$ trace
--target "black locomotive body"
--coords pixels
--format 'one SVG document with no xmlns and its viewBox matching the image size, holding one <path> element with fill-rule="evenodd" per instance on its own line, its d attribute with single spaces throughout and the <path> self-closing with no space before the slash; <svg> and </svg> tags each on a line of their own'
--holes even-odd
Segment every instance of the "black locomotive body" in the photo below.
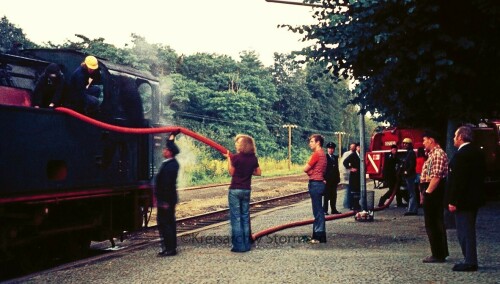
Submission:
<svg viewBox="0 0 500 284">
<path fill-rule="evenodd" d="M 53 249 L 57 247 L 75 254 L 89 246 L 91 240 L 104 240 L 122 236 L 123 232 L 136 230 L 145 224 L 145 212 L 151 209 L 152 192 L 151 179 L 157 165 L 159 149 L 158 137 L 109 131 L 53 109 L 31 108 L 30 101 L 36 80 L 48 64 L 57 62 L 68 81 L 72 73 L 85 58 L 85 54 L 71 50 L 36 49 L 22 51 L 21 55 L 0 54 L 0 256 L 0 260 L 5 260 L 22 250 Z M 159 110 L 159 83 L 152 75 L 99 59 L 99 63 L 102 80 L 99 111 L 95 113 L 95 119 L 111 124 L 135 128 L 149 127 L 158 123 Z"/>
</svg>

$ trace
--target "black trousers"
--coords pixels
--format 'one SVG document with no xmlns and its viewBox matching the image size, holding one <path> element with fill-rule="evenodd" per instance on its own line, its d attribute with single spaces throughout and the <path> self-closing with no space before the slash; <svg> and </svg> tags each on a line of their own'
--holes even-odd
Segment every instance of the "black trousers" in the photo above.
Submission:
<svg viewBox="0 0 500 284">
<path fill-rule="evenodd" d="M 446 230 L 444 222 L 444 208 L 443 204 L 444 192 L 444 183 L 442 180 L 437 188 L 430 194 L 424 194 L 424 203 L 423 203 L 425 227 L 429 240 L 432 254 L 435 258 L 444 259 L 449 255 Z M 424 188 L 428 188 L 428 184 L 421 184 Z"/>
<path fill-rule="evenodd" d="M 478 265 L 477 254 L 476 233 L 476 229 L 477 209 L 473 209 L 471 210 L 457 210 L 455 213 L 456 227 L 458 240 L 464 257 L 464 263 L 472 265 Z"/>
<path fill-rule="evenodd" d="M 160 243 L 162 251 L 171 251 L 175 250 L 177 246 L 176 227 L 175 208 L 175 204 L 167 209 L 162 207 L 158 206 L 157 211 L 157 221 L 158 229 L 160 237 Z"/>
<path fill-rule="evenodd" d="M 387 199 L 389 199 L 392 194 L 393 190 L 394 192 L 394 187 L 396 183 L 396 180 L 394 179 L 387 179 L 386 182 L 388 186 L 388 188 L 387 192 L 382 195 L 379 200 L 379 204 L 377 205 L 381 206 L 384 204 Z M 400 204 L 399 201 L 398 204 Z"/>
<path fill-rule="evenodd" d="M 388 185 L 388 189 L 386 193 L 379 199 L 379 204 L 377 205 L 382 206 L 385 202 L 385 201 L 389 199 L 392 194 L 393 190 L 394 192 L 394 187 L 398 187 L 396 190 L 396 199 L 397 205 L 403 205 L 403 201 L 404 199 L 407 203 L 408 201 L 408 192 L 399 189 L 402 179 L 397 179 L 391 180 L 393 179 L 389 179 L 386 181 Z"/>
<path fill-rule="evenodd" d="M 323 199 L 323 209 L 325 213 L 328 212 L 328 203 L 330 203 L 331 210 L 331 214 L 337 211 L 336 207 L 337 197 L 337 189 L 338 183 L 334 183 L 330 182 L 327 181 L 326 183 L 324 196 Z"/>
</svg>

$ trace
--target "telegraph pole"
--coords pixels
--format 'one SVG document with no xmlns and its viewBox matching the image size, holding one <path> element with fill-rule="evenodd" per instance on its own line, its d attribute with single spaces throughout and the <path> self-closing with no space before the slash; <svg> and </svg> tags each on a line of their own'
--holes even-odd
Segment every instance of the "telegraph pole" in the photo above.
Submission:
<svg viewBox="0 0 500 284">
<path fill-rule="evenodd" d="M 290 124 L 286 124 L 282 126 L 284 127 L 282 128 L 288 128 L 288 168 L 290 171 L 291 167 L 291 146 L 292 148 L 291 142 L 291 138 L 292 128 L 297 128 L 297 125 Z"/>
<path fill-rule="evenodd" d="M 341 131 L 340 132 L 336 131 L 338 132 L 334 132 L 334 134 L 338 135 L 338 140 L 339 146 L 338 144 L 339 157 L 342 157 L 342 135 L 346 135 L 346 133 Z"/>
<path fill-rule="evenodd" d="M 365 144 L 365 112 L 363 108 L 362 108 L 359 115 L 360 137 L 360 182 L 361 200 L 361 204 L 362 210 L 367 211 L 368 211 L 367 206 L 367 201 L 366 182 L 365 171 L 366 173 L 365 166 L 365 150 L 364 152 Z"/>
</svg>

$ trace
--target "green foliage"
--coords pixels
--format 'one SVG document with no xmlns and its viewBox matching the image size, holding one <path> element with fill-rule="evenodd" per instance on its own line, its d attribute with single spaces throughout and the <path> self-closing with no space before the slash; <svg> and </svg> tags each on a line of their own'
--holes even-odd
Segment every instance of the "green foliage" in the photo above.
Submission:
<svg viewBox="0 0 500 284">
<path fill-rule="evenodd" d="M 279 99 L 273 106 L 274 111 L 280 115 L 284 124 L 291 124 L 309 127 L 312 123 L 312 115 L 315 109 L 319 108 L 318 102 L 313 99 L 305 83 L 305 74 L 300 65 L 294 59 L 292 55 L 279 54 L 275 53 L 275 63 L 272 70 L 274 82 L 276 86 Z"/>
<path fill-rule="evenodd" d="M 230 176 L 228 172 L 227 160 L 224 158 L 214 159 L 204 151 L 203 147 L 198 147 L 189 139 L 181 139 L 178 144 L 184 151 L 177 157 L 181 165 L 181 170 L 179 182 L 179 187 L 184 187 L 207 184 L 220 183 L 230 183 Z M 293 163 L 288 170 L 288 160 L 284 159 L 277 159 L 266 157 L 259 157 L 259 165 L 262 171 L 262 176 L 267 177 L 302 173 L 303 163 Z"/>
<path fill-rule="evenodd" d="M 24 33 L 21 28 L 19 28 L 13 24 L 4 16 L 0 20 L 0 51 L 9 51 L 14 48 L 18 48 L 22 47 L 27 48 L 33 48 L 37 46 L 37 45 L 28 39 Z"/>
<path fill-rule="evenodd" d="M 359 82 L 355 90 L 355 97 L 351 102 L 364 106 L 363 111 L 383 114 L 380 119 L 406 126 L 434 126 L 443 127 L 447 118 L 470 120 L 480 117 L 496 117 L 500 108 L 499 82 L 496 78 L 500 71 L 500 42 L 497 37 L 500 24 L 500 2 L 493 0 L 460 0 L 452 2 L 440 0 L 364 1 L 322 0 L 323 8 L 316 11 L 317 24 L 298 27 L 288 27 L 293 31 L 304 34 L 304 40 L 311 40 L 317 44 L 302 52 L 315 60 L 327 63 L 336 77 L 353 78 Z"/>
<path fill-rule="evenodd" d="M 62 44 L 48 43 L 46 47 L 57 48 L 71 48 L 109 60 L 116 63 L 127 65 L 150 72 L 159 77 L 162 96 L 162 123 L 166 125 L 180 125 L 199 133 L 225 146 L 233 152 L 234 138 L 239 133 L 249 134 L 255 138 L 259 157 L 277 162 L 272 166 L 278 169 L 280 164 L 288 159 L 288 128 L 282 128 L 284 124 L 297 124 L 292 133 L 292 164 L 303 166 L 311 154 L 307 144 L 307 137 L 314 133 L 323 134 L 328 141 L 336 141 L 335 131 L 343 131 L 350 134 L 344 141 L 357 141 L 359 136 L 357 108 L 349 103 L 352 95 L 348 87 L 348 82 L 326 73 L 326 65 L 313 62 L 300 63 L 294 54 L 275 54 L 275 64 L 271 67 L 264 67 L 255 51 L 242 51 L 238 62 L 227 55 L 201 53 L 178 56 L 176 52 L 167 45 L 148 43 L 144 37 L 131 33 L 131 43 L 122 48 L 106 43 L 104 38 L 93 39 L 77 34 L 75 40 L 68 40 Z M 220 153 L 195 141 L 181 146 L 186 149 L 179 157 L 188 156 L 188 153 L 199 153 L 201 163 L 192 157 L 181 162 L 186 168 L 193 167 L 197 169 L 185 171 L 193 174 L 183 178 L 186 184 L 203 179 L 208 175 L 220 176 L 220 166 L 215 162 L 221 159 Z M 20 29 L 9 23 L 7 19 L 2 18 L 1 35 L 14 34 L 12 38 L 21 39 L 29 43 Z M 9 38 L 2 36 L 1 40 Z"/>
<path fill-rule="evenodd" d="M 142 67 L 156 76 L 162 76 L 174 73 L 179 57 L 175 51 L 171 47 L 160 44 L 151 44 L 147 42 L 145 38 L 136 34 L 132 34 L 132 47 L 129 51 L 136 56 L 137 62 L 131 66 Z"/>
</svg>

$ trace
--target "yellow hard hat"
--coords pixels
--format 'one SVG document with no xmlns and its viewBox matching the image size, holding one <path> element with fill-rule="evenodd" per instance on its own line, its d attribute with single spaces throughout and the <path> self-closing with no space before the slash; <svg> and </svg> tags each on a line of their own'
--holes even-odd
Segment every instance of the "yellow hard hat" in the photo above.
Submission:
<svg viewBox="0 0 500 284">
<path fill-rule="evenodd" d="M 90 69 L 94 70 L 98 68 L 98 62 L 96 57 L 92 56 L 87 56 L 84 62 L 86 66 Z"/>
<path fill-rule="evenodd" d="M 412 139 L 410 138 L 404 138 L 403 143 L 407 143 L 408 144 L 412 143 Z"/>
</svg>

